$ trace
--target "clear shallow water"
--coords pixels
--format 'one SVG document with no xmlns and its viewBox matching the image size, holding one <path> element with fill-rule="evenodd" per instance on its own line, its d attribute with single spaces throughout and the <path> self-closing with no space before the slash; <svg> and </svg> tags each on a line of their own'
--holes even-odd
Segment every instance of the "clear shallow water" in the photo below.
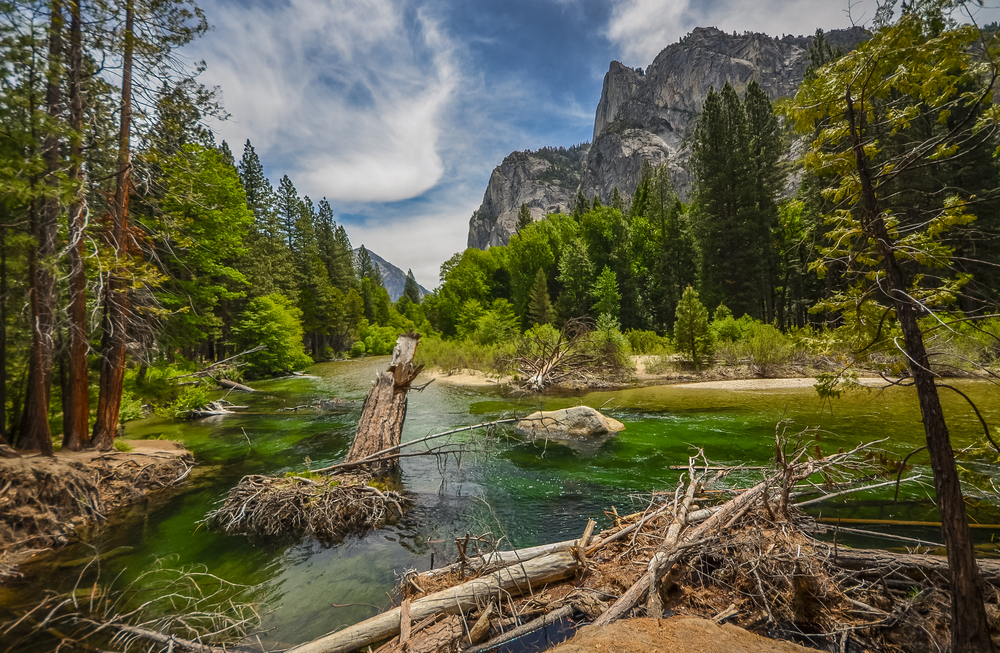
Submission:
<svg viewBox="0 0 1000 653">
<path fill-rule="evenodd" d="M 516 548 L 577 537 L 590 517 L 606 520 L 602 512 L 615 506 L 620 514 L 643 508 L 651 490 L 672 490 L 681 472 L 668 467 L 683 464 L 698 446 L 714 463 L 760 465 L 773 460 L 775 423 L 784 419 L 789 435 L 811 425 L 825 429 L 809 439 L 826 453 L 887 437 L 879 447 L 897 461 L 924 443 L 915 395 L 908 389 L 850 394 L 832 404 L 821 402 L 813 389 L 721 390 L 668 386 L 521 399 L 500 397 L 493 389 L 468 389 L 436 383 L 410 396 L 404 440 L 511 415 L 583 404 L 599 408 L 626 424 L 627 430 L 587 455 L 552 443 L 525 443 L 502 437 L 485 444 L 481 432 L 455 436 L 482 451 L 457 459 L 403 458 L 402 481 L 417 503 L 399 524 L 332 548 L 313 543 L 263 544 L 198 528 L 198 522 L 245 473 L 280 474 L 310 464 L 314 469 L 341 460 L 352 439 L 358 413 L 342 415 L 275 411 L 325 398 L 363 399 L 376 373 L 385 368 L 386 358 L 316 365 L 310 372 L 318 377 L 254 384 L 264 393 L 244 398 L 254 413 L 190 422 L 147 420 L 126 425 L 126 438 L 161 437 L 183 441 L 201 463 L 184 488 L 155 496 L 118 520 L 85 536 L 86 544 L 72 546 L 27 572 L 47 588 L 68 589 L 80 570 L 52 565 L 127 546 L 132 548 L 102 563 L 101 578 L 123 587 L 157 559 L 168 558 L 168 566 L 202 565 L 211 573 L 234 582 L 260 586 L 265 608 L 266 645 L 289 646 L 361 620 L 388 606 L 397 574 L 408 568 L 443 564 L 454 556 L 454 537 L 490 531 Z M 937 517 L 927 489 L 904 485 L 899 505 L 891 505 L 892 489 L 852 496 L 815 510 L 825 516 L 936 521 Z M 998 524 L 1000 515 L 990 481 L 997 456 L 981 449 L 961 460 L 964 477 L 983 491 L 971 500 L 973 520 Z M 942 391 L 955 449 L 981 443 L 981 426 L 959 396 Z M 987 383 L 965 382 L 960 385 L 977 403 L 989 423 L 1000 425 L 1000 389 Z M 938 541 L 936 528 L 890 528 L 892 533 Z M 0 604 L 27 603 L 33 593 L 26 590 L 0 595 Z M 993 530 L 974 532 L 982 553 L 992 554 Z M 760 473 L 748 471 L 730 477 L 738 487 L 757 481 Z M 910 459 L 931 481 L 925 453 Z M 857 545 L 892 547 L 892 541 L 857 538 Z"/>
</svg>

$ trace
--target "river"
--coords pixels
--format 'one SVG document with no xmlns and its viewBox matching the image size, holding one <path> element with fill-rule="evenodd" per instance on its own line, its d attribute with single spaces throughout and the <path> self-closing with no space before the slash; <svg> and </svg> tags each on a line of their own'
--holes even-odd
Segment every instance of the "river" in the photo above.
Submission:
<svg viewBox="0 0 1000 653">
<path fill-rule="evenodd" d="M 26 605 L 41 587 L 67 591 L 81 572 L 65 563 L 99 552 L 121 552 L 86 572 L 85 581 L 123 587 L 156 562 L 173 568 L 196 566 L 228 581 L 251 585 L 264 610 L 262 642 L 269 647 L 287 647 L 364 619 L 387 607 L 397 578 L 404 569 L 438 566 L 455 558 L 454 538 L 469 532 L 503 538 L 506 548 L 566 540 L 579 535 L 590 517 L 608 526 L 604 511 L 615 507 L 621 515 L 645 507 L 651 491 L 673 489 L 688 458 L 699 446 L 713 463 L 763 465 L 773 459 L 776 423 L 791 437 L 809 427 L 820 427 L 804 441 L 826 453 L 876 440 L 889 459 L 899 460 L 924 443 L 915 393 L 907 388 L 852 392 L 835 401 L 821 401 L 812 388 L 729 389 L 688 386 L 662 386 L 524 398 L 506 397 L 491 388 L 469 388 L 438 382 L 410 395 L 403 440 L 536 410 L 586 404 L 623 421 L 627 429 L 594 451 L 577 451 L 551 443 L 526 443 L 502 433 L 468 432 L 456 437 L 472 450 L 458 458 L 413 457 L 402 459 L 402 481 L 416 503 L 402 521 L 361 539 L 351 538 L 337 547 L 305 542 L 261 543 L 209 531 L 198 522 L 245 474 L 277 474 L 339 462 L 348 449 L 358 414 L 318 414 L 314 411 L 278 411 L 324 398 L 362 399 L 387 358 L 320 364 L 308 370 L 313 377 L 255 383 L 262 394 L 241 397 L 252 413 L 188 422 L 154 418 L 126 424 L 126 438 L 160 437 L 182 441 L 201 463 L 182 488 L 158 494 L 109 523 L 84 533 L 83 541 L 26 568 L 25 586 L 0 592 L 0 606 Z M 970 518 L 983 524 L 1000 522 L 998 498 L 991 481 L 998 455 L 982 447 L 982 427 L 959 395 L 941 391 L 955 449 L 974 447 L 959 460 L 963 479 L 970 484 Z M 891 504 L 892 488 L 848 496 L 819 506 L 810 512 L 830 517 L 937 521 L 926 454 L 915 455 L 913 472 L 927 475 L 928 486 L 904 485 L 897 505 Z M 1000 391 L 985 382 L 957 382 L 978 404 L 989 424 L 1000 424 Z M 941 534 L 932 527 L 864 527 L 939 542 Z M 980 529 L 973 532 L 981 554 L 995 556 L 994 530 Z M 758 470 L 731 475 L 727 482 L 743 487 L 761 477 Z M 852 537 L 858 545 L 894 548 L 901 543 L 879 538 Z M 37 650 L 50 650 L 51 645 L 40 641 Z"/>
</svg>

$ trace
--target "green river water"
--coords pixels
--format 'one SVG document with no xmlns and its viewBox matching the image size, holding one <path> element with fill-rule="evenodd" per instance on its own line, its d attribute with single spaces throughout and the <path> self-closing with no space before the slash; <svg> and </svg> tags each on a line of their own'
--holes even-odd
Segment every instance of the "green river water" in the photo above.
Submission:
<svg viewBox="0 0 1000 653">
<path fill-rule="evenodd" d="M 886 437 L 880 448 L 897 461 L 924 443 L 915 393 L 910 389 L 850 393 L 832 403 L 821 401 L 813 389 L 727 390 L 663 386 L 520 399 L 501 396 L 497 391 L 435 383 L 410 397 L 403 441 L 454 428 L 532 411 L 586 404 L 622 421 L 627 429 L 593 452 L 578 452 L 556 444 L 530 443 L 502 437 L 484 445 L 482 433 L 466 432 L 456 437 L 485 451 L 446 460 L 416 457 L 402 459 L 402 482 L 416 503 L 400 523 L 335 547 L 301 542 L 261 544 L 199 528 L 198 522 L 244 474 L 280 474 L 304 468 L 307 457 L 313 469 L 342 460 L 353 435 L 358 413 L 342 415 L 276 411 L 324 398 L 362 399 L 387 358 L 315 365 L 309 372 L 316 377 L 257 383 L 262 394 L 245 397 L 252 413 L 188 422 L 152 419 L 126 424 L 126 438 L 162 437 L 183 442 L 201 463 L 182 488 L 158 494 L 107 525 L 84 534 L 84 540 L 28 568 L 22 585 L 0 591 L 0 612 L 28 604 L 41 588 L 68 590 L 81 572 L 66 563 L 100 552 L 124 552 L 101 563 L 100 581 L 122 588 L 160 558 L 173 568 L 201 564 L 208 572 L 237 583 L 256 585 L 265 610 L 263 643 L 269 647 L 290 646 L 366 618 L 387 607 L 398 574 L 408 568 L 425 569 L 451 561 L 455 554 L 454 538 L 469 531 L 505 537 L 510 548 L 570 539 L 581 533 L 589 517 L 609 525 L 603 511 L 615 506 L 621 515 L 644 508 L 652 490 L 673 490 L 681 472 L 669 467 L 684 464 L 697 446 L 715 463 L 761 465 L 773 460 L 775 424 L 785 419 L 789 434 L 816 425 L 824 430 L 809 439 L 827 453 Z M 970 516 L 978 523 L 1000 523 L 1000 500 L 992 486 L 997 456 L 984 448 L 981 426 L 960 396 L 941 391 L 955 448 L 974 447 L 960 458 L 963 479 L 970 484 Z M 898 505 L 891 504 L 892 488 L 855 495 L 819 505 L 813 515 L 936 521 L 926 454 L 917 454 L 913 472 L 926 474 L 929 486 L 904 485 Z M 1000 424 L 1000 389 L 987 383 L 968 381 L 956 383 L 977 402 L 989 424 Z M 936 528 L 864 527 L 940 542 Z M 995 557 L 994 530 L 973 531 L 980 554 Z M 892 548 L 900 542 L 855 536 L 851 544 Z M 731 476 L 728 482 L 741 486 L 759 479 L 760 472 L 747 471 Z M 86 582 L 95 583 L 97 570 L 89 570 Z M 39 641 L 37 651 L 51 646 Z"/>
</svg>

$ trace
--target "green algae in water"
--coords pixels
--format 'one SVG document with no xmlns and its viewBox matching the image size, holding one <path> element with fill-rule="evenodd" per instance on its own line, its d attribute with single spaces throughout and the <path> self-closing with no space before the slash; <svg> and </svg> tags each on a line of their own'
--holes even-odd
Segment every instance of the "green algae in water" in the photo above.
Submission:
<svg viewBox="0 0 1000 653">
<path fill-rule="evenodd" d="M 626 424 L 626 430 L 586 457 L 558 444 L 503 438 L 485 445 L 483 432 L 465 432 L 456 438 L 487 452 L 441 461 L 431 458 L 402 458 L 402 481 L 416 504 L 399 524 L 333 548 L 306 541 L 291 545 L 260 544 L 198 528 L 198 522 L 244 474 L 279 474 L 339 462 L 348 449 L 358 414 L 320 414 L 313 411 L 278 412 L 278 408 L 298 406 L 326 398 L 363 399 L 387 358 L 317 365 L 309 371 L 318 376 L 254 384 L 262 392 L 244 399 L 253 412 L 191 422 L 151 420 L 126 425 L 127 437 L 162 437 L 184 441 L 201 463 L 184 488 L 153 497 L 119 522 L 88 534 L 88 545 L 77 545 L 52 557 L 56 562 L 83 558 L 90 550 L 133 549 L 102 562 L 101 578 L 119 577 L 119 584 L 135 579 L 158 558 L 180 568 L 196 564 L 230 581 L 259 587 L 265 609 L 266 646 L 290 646 L 363 619 L 388 606 L 397 574 L 407 568 L 428 569 L 432 555 L 437 567 L 454 557 L 454 537 L 489 531 L 513 548 L 578 537 L 589 517 L 606 521 L 602 513 L 614 504 L 620 512 L 643 509 L 652 490 L 673 490 L 682 472 L 669 467 L 684 464 L 699 447 L 717 464 L 767 465 L 774 457 L 775 425 L 781 420 L 790 435 L 811 426 L 823 428 L 809 442 L 828 453 L 885 438 L 879 447 L 897 461 L 924 443 L 915 393 L 908 389 L 850 393 L 834 403 L 822 402 L 813 389 L 729 390 L 665 386 L 559 396 L 505 398 L 492 389 L 465 388 L 436 383 L 410 396 L 404 440 L 494 419 L 584 404 L 598 408 Z M 937 520 L 925 488 L 903 485 L 900 504 L 891 505 L 892 488 L 820 505 L 812 514 L 858 518 Z M 982 495 L 970 513 L 977 522 L 997 523 L 1000 518 L 990 484 L 997 456 L 981 449 L 962 459 L 963 475 Z M 978 445 L 982 439 L 979 423 L 960 397 L 942 394 L 955 449 Z M 1000 424 L 1000 397 L 994 385 L 960 381 L 991 424 Z M 79 570 L 67 570 L 59 576 L 37 572 L 54 589 L 68 589 Z M 934 540 L 940 537 L 933 528 L 892 528 L 892 533 Z M 760 479 L 760 472 L 743 471 L 728 480 L 742 486 Z M 987 553 L 993 532 L 973 532 L 980 549 Z M 925 458 L 917 454 L 914 471 L 930 477 Z M 886 540 L 855 539 L 862 546 L 893 546 Z"/>
</svg>

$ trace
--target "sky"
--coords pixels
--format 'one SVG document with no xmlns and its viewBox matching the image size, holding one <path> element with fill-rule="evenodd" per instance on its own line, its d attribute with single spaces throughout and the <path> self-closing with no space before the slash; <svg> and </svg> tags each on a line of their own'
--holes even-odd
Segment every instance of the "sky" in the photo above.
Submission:
<svg viewBox="0 0 1000 653">
<path fill-rule="evenodd" d="M 411 268 L 422 286 L 436 288 L 440 264 L 466 247 L 469 218 L 482 201 L 491 172 L 509 152 L 548 146 L 569 146 L 590 140 L 604 76 L 612 59 L 644 69 L 661 50 L 698 26 L 714 26 L 726 31 L 756 31 L 778 36 L 868 24 L 874 15 L 875 0 L 539 0 L 201 0 L 213 30 L 184 50 L 192 62 L 204 60 L 208 66 L 199 81 L 218 88 L 230 119 L 211 125 L 239 158 L 249 138 L 274 186 L 287 173 L 301 195 L 328 199 L 355 247 L 363 245 L 404 270 Z M 978 23 L 998 20 L 1000 10 L 989 6 L 976 14 Z"/>
</svg>

